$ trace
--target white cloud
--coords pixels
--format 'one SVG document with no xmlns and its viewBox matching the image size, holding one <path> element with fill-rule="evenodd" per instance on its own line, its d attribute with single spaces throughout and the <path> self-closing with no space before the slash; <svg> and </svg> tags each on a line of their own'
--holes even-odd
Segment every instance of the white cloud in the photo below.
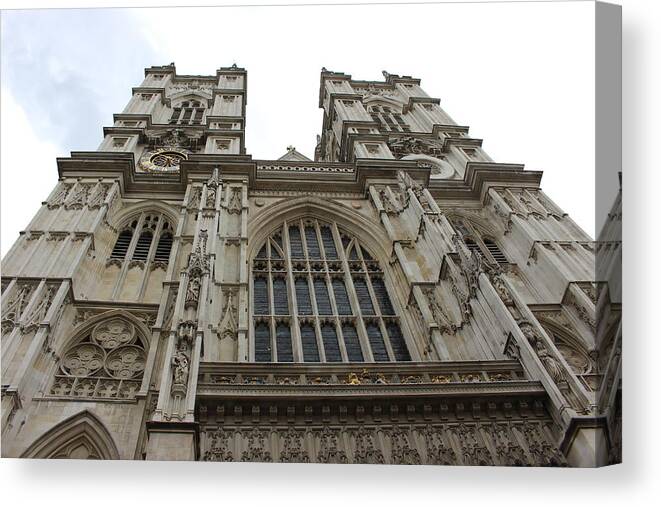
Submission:
<svg viewBox="0 0 661 507">
<path fill-rule="evenodd" d="M 1 90 L 0 145 L 0 181 L 1 227 L 0 242 L 3 257 L 16 240 L 20 231 L 24 229 L 52 190 L 57 181 L 56 157 L 63 152 L 61 148 L 35 134 L 30 121 L 24 110 L 16 101 L 10 90 L 3 86 Z"/>
</svg>

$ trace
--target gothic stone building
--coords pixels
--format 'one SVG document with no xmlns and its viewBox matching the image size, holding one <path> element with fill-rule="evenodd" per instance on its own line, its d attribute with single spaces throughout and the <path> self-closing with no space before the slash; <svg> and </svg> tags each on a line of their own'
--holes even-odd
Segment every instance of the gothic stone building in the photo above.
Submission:
<svg viewBox="0 0 661 507">
<path fill-rule="evenodd" d="M 177 75 L 174 64 L 148 68 L 123 112 L 115 116 L 98 150 L 58 159 L 59 182 L 2 262 L 2 453 L 3 457 L 413 464 L 596 466 L 619 461 L 620 285 L 595 281 L 597 246 L 540 188 L 541 172 L 491 160 L 465 126 L 457 125 L 420 86 L 420 79 L 384 73 L 384 81 L 359 81 L 346 74 L 321 70 L 319 96 L 323 123 L 313 161 L 292 148 L 278 160 L 254 160 L 245 148 L 247 72 L 233 64 L 209 76 Z M 606 260 L 619 258 L 619 249 L 608 241 Z M 610 228 L 620 227 L 617 212 Z"/>
</svg>

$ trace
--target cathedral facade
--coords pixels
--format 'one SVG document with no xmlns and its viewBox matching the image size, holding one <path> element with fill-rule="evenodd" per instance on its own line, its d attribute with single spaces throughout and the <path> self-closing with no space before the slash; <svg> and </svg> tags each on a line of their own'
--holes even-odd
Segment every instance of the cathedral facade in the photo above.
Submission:
<svg viewBox="0 0 661 507">
<path fill-rule="evenodd" d="M 245 147 L 247 72 L 233 64 L 209 76 L 178 75 L 174 65 L 150 67 L 122 113 L 116 114 L 98 149 L 58 159 L 59 182 L 2 262 L 2 457 L 405 464 L 544 466 L 599 466 L 620 461 L 621 284 L 611 275 L 621 255 L 617 240 L 594 241 L 540 189 L 541 172 L 492 160 L 465 126 L 457 125 L 421 87 L 419 79 L 385 73 L 383 81 L 363 81 L 322 68 L 318 104 L 325 114 L 313 161 L 292 147 L 278 160 L 254 160 Z M 607 225 L 615 238 L 621 219 L 618 202 Z"/>
</svg>

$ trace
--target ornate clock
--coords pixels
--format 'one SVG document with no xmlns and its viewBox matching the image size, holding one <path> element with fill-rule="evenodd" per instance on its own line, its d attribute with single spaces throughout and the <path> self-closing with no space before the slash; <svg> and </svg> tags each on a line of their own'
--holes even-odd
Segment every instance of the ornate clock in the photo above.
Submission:
<svg viewBox="0 0 661 507">
<path fill-rule="evenodd" d="M 158 173 L 171 173 L 179 171 L 179 168 L 181 161 L 187 158 L 186 152 L 170 148 L 160 148 L 149 152 L 144 156 L 140 163 L 143 170 L 147 172 Z"/>
</svg>

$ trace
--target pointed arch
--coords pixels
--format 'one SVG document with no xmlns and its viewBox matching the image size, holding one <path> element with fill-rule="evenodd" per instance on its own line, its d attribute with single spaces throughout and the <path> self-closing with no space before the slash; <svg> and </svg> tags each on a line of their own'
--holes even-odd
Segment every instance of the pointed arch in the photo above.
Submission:
<svg viewBox="0 0 661 507">
<path fill-rule="evenodd" d="M 545 318 L 539 318 L 540 323 L 552 340 L 554 344 L 563 356 L 575 374 L 579 375 L 584 374 L 593 373 L 595 365 L 588 352 L 587 348 L 581 339 L 564 327 L 557 323 Z"/>
<path fill-rule="evenodd" d="M 393 98 L 381 95 L 372 95 L 362 99 L 366 109 L 370 106 L 374 105 L 379 106 L 384 106 L 397 108 L 396 112 L 401 113 L 403 108 L 405 104 L 404 103 Z"/>
<path fill-rule="evenodd" d="M 205 92 L 202 90 L 195 91 L 187 90 L 182 91 L 173 93 L 170 97 L 170 103 L 172 107 L 176 107 L 178 105 L 182 102 L 187 100 L 192 101 L 196 100 L 205 103 L 210 108 L 212 98 L 212 94 L 209 92 Z"/>
<path fill-rule="evenodd" d="M 255 217 L 248 227 L 250 240 L 248 251 L 251 268 L 250 298 L 251 352 L 257 362 L 368 362 L 411 361 L 414 345 L 400 317 L 404 307 L 403 299 L 389 267 L 387 246 L 391 244 L 380 223 L 375 223 L 338 202 L 307 196 L 274 204 Z"/>
<path fill-rule="evenodd" d="M 21 457 L 41 459 L 120 459 L 119 452 L 110 433 L 98 417 L 88 410 L 85 410 L 59 423 L 41 436 L 23 453 Z"/>
<path fill-rule="evenodd" d="M 174 207 L 161 201 L 147 199 L 134 204 L 127 205 L 117 212 L 112 219 L 112 224 L 115 229 L 121 229 L 132 218 L 140 215 L 143 211 L 159 213 L 163 214 L 170 222 L 175 230 L 176 228 L 178 213 Z"/>
<path fill-rule="evenodd" d="M 73 344 L 84 335 L 88 333 L 99 323 L 103 321 L 118 317 L 126 319 L 135 326 L 147 346 L 150 344 L 151 333 L 148 327 L 138 318 L 124 309 L 114 309 L 93 316 L 73 328 L 67 340 L 60 345 L 63 349 Z"/>
<path fill-rule="evenodd" d="M 74 329 L 72 334 L 54 345 L 57 361 L 53 361 L 49 396 L 70 399 L 106 399 L 127 400 L 132 399 L 145 390 L 154 359 L 150 337 L 151 335 L 145 324 L 124 310 L 112 310 L 91 318 Z"/>
<path fill-rule="evenodd" d="M 341 228 L 355 237 L 359 237 L 362 243 L 375 258 L 379 262 L 385 265 L 388 261 L 391 253 L 391 243 L 380 223 L 374 223 L 356 211 L 339 202 L 313 196 L 305 196 L 294 199 L 285 199 L 263 209 L 248 222 L 248 236 L 250 240 L 248 248 L 248 258 L 253 259 L 257 253 L 256 249 L 261 247 L 269 236 L 281 226 L 283 222 L 307 218 L 314 218 L 325 222 L 334 221 Z"/>
</svg>

